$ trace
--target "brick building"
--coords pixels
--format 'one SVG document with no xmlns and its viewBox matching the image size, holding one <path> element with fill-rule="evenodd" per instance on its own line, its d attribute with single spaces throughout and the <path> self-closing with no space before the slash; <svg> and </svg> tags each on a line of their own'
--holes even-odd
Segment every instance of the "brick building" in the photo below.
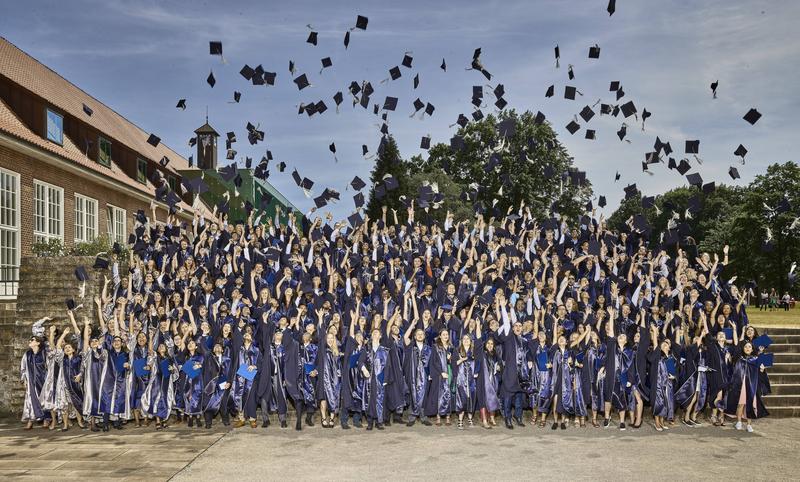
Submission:
<svg viewBox="0 0 800 482">
<path fill-rule="evenodd" d="M 149 213 L 151 200 L 155 197 L 155 182 L 168 183 L 172 190 L 180 192 L 181 172 L 191 168 L 189 161 L 161 143 L 154 147 L 148 141 L 149 134 L 4 39 L 0 36 L 0 298 L 15 298 L 21 257 L 30 255 L 33 243 L 57 238 L 68 248 L 79 242 L 90 241 L 102 233 L 124 244 L 133 226 L 133 218 L 137 210 L 142 209 Z M 193 213 L 191 197 L 184 194 L 178 206 L 179 215 L 190 221 Z M 158 203 L 158 216 L 163 220 L 167 212 L 166 204 Z M 209 209 L 202 203 L 194 203 L 204 216 L 209 216 Z M 161 161 L 166 157 L 169 161 L 165 167 Z"/>
</svg>

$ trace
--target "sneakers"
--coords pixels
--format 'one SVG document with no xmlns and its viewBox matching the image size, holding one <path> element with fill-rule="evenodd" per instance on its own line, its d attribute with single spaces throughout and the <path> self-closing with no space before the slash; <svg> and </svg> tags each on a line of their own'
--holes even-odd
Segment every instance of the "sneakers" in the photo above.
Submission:
<svg viewBox="0 0 800 482">
<path fill-rule="evenodd" d="M 754 431 L 754 430 L 752 426 L 753 425 L 747 424 L 746 427 L 747 432 L 749 433 L 753 433 Z"/>
<path fill-rule="evenodd" d="M 610 419 L 604 419 L 603 424 L 603 428 L 609 428 L 610 426 Z"/>
<path fill-rule="evenodd" d="M 735 429 L 738 430 L 742 430 L 743 426 L 741 421 L 737 421 L 735 425 Z"/>
<path fill-rule="evenodd" d="M 619 427 L 620 431 L 626 431 L 626 426 L 624 422 L 623 422 L 619 424 Z"/>
</svg>

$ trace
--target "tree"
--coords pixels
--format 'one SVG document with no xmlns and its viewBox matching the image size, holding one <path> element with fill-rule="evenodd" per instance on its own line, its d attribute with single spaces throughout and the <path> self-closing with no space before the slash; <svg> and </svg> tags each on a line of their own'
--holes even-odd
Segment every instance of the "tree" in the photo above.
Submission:
<svg viewBox="0 0 800 482">
<path fill-rule="evenodd" d="M 371 219 L 378 219 L 381 215 L 383 205 L 397 210 L 399 215 L 405 212 L 405 207 L 401 200 L 402 196 L 407 195 L 408 189 L 408 167 L 401 157 L 395 140 L 390 135 L 382 138 L 375 164 L 370 177 L 372 186 L 369 192 L 369 199 L 366 212 Z M 384 177 L 388 174 L 395 178 L 399 184 L 399 188 L 388 191 L 380 200 L 376 196 L 376 187 L 380 186 L 385 187 Z"/>
<path fill-rule="evenodd" d="M 411 172 L 429 172 L 438 169 L 450 176 L 455 183 L 465 188 L 472 186 L 471 191 L 475 196 L 467 205 L 479 202 L 486 210 L 495 214 L 504 214 L 509 206 L 518 206 L 522 200 L 530 207 L 534 216 L 545 216 L 554 204 L 556 211 L 574 218 L 584 213 L 584 207 L 592 195 L 591 183 L 573 165 L 573 161 L 549 124 L 536 121 L 536 116 L 527 110 L 523 115 L 510 110 L 501 112 L 498 117 L 490 115 L 479 121 L 470 122 L 458 130 L 456 139 L 463 139 L 463 148 L 455 148 L 441 143 L 431 147 L 427 161 L 418 158 L 409 163 Z"/>
<path fill-rule="evenodd" d="M 434 220 L 441 223 L 444 221 L 447 211 L 452 212 L 456 220 L 464 220 L 473 218 L 475 213 L 471 204 L 462 200 L 461 195 L 465 187 L 456 181 L 449 175 L 439 168 L 434 166 L 426 166 L 426 169 L 416 169 L 412 167 L 410 171 L 408 190 L 409 195 L 415 198 L 420 198 L 420 190 L 424 185 L 435 186 L 436 190 L 442 197 L 442 201 L 435 206 L 421 207 L 415 200 L 415 218 L 421 220 Z M 421 158 L 416 156 L 409 161 L 410 166 L 420 166 L 423 162 Z"/>
</svg>

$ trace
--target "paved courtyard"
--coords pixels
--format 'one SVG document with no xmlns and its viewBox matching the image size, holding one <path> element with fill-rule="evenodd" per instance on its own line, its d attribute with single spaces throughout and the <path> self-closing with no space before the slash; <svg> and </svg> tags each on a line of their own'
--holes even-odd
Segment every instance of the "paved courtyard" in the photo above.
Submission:
<svg viewBox="0 0 800 482">
<path fill-rule="evenodd" d="M 73 429 L 65 434 L 38 429 L 27 432 L 14 422 L 0 425 L 0 474 L 3 478 L 64 479 L 76 478 L 146 480 L 279 480 L 291 475 L 295 480 L 359 480 L 486 479 L 529 480 L 533 478 L 606 480 L 635 476 L 638 480 L 691 479 L 796 480 L 800 465 L 800 419 L 772 419 L 758 422 L 755 435 L 728 429 L 678 427 L 661 435 L 647 427 L 627 431 L 571 428 L 564 432 L 528 427 L 512 431 L 476 428 L 459 432 L 454 428 L 392 427 L 382 432 L 324 430 L 317 425 L 298 434 L 293 430 L 241 428 L 234 431 L 173 428 L 163 432 L 142 428 L 127 428 L 121 432 L 93 433 Z"/>
</svg>

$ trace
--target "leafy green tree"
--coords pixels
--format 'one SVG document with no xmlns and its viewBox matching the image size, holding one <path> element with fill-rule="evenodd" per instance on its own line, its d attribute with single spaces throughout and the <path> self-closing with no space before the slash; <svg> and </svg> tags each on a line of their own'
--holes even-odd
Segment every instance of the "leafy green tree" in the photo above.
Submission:
<svg viewBox="0 0 800 482">
<path fill-rule="evenodd" d="M 463 201 L 461 195 L 465 186 L 457 182 L 449 175 L 439 168 L 434 166 L 426 166 L 426 169 L 411 169 L 409 180 L 409 195 L 416 199 L 419 195 L 423 185 L 435 186 L 437 192 L 442 195 L 442 202 L 435 206 L 429 206 L 425 208 L 420 208 L 415 200 L 415 217 L 419 220 L 428 219 L 443 222 L 448 211 L 452 212 L 456 220 L 471 219 L 475 214 L 472 203 Z M 409 161 L 410 166 L 422 166 L 422 159 L 416 156 Z"/>
<path fill-rule="evenodd" d="M 584 207 L 592 195 L 591 183 L 586 179 L 581 185 L 571 182 L 571 176 L 561 176 L 573 168 L 573 161 L 549 124 L 535 122 L 535 114 L 528 111 L 520 114 L 513 110 L 500 112 L 497 117 L 490 115 L 479 121 L 470 122 L 456 133 L 464 140 L 464 149 L 454 149 L 449 145 L 439 143 L 431 147 L 427 161 L 417 158 L 409 162 L 411 172 L 429 172 L 438 168 L 449 175 L 455 183 L 463 187 L 479 186 L 477 198 L 488 211 L 494 206 L 498 212 L 504 214 L 509 206 L 518 206 L 523 199 L 535 216 L 545 216 L 554 203 L 557 211 L 574 219 L 584 212 Z M 505 138 L 498 132 L 498 124 L 513 119 L 515 126 L 511 135 Z M 549 179 L 545 174 L 545 168 L 552 171 Z"/>
</svg>

